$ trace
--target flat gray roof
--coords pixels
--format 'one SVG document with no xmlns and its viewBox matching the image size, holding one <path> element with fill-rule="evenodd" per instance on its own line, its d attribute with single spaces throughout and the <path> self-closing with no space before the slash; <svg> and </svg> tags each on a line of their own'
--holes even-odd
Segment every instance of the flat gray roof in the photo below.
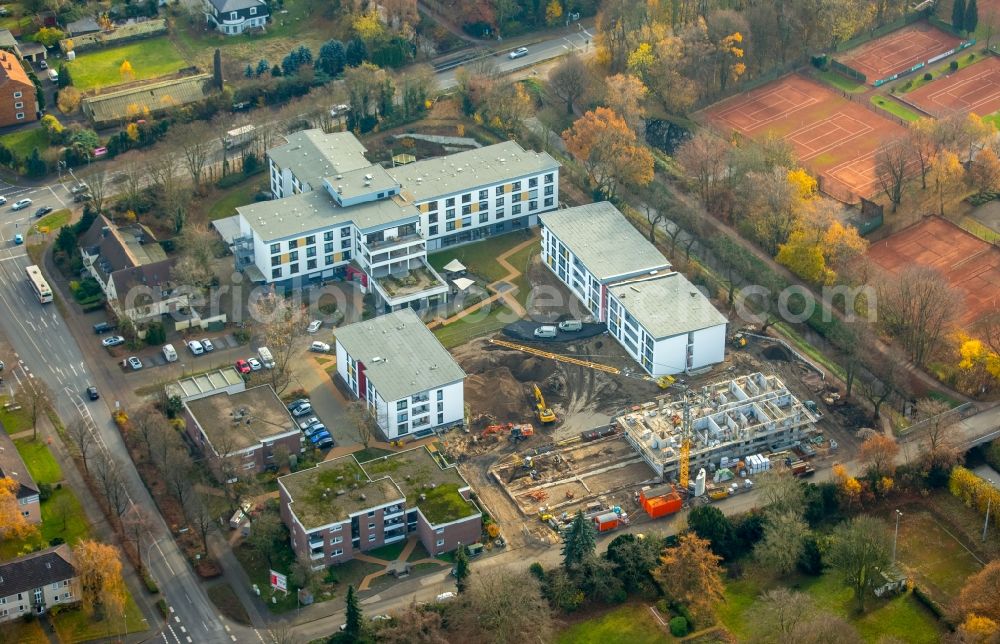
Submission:
<svg viewBox="0 0 1000 644">
<path fill-rule="evenodd" d="M 521 177 L 559 168 L 560 164 L 546 152 L 526 151 L 514 141 L 507 141 L 494 145 L 435 158 L 420 161 L 386 170 L 403 186 L 403 194 L 413 201 L 418 202 L 466 191 L 486 185 L 515 180 Z"/>
<path fill-rule="evenodd" d="M 603 281 L 613 278 L 622 278 L 670 268 L 670 263 L 625 217 L 611 202 L 599 202 L 546 213 L 539 215 L 541 224 L 562 241 L 596 278 Z"/>
<path fill-rule="evenodd" d="M 296 132 L 285 136 L 286 144 L 268 150 L 267 155 L 280 167 L 290 169 L 300 182 L 308 183 L 314 189 L 320 188 L 323 178 L 369 166 L 371 164 L 364 156 L 366 149 L 351 132 L 324 133 L 321 129 L 311 129 Z"/>
<path fill-rule="evenodd" d="M 411 309 L 403 309 L 389 314 L 343 327 L 336 331 L 336 340 L 352 358 L 364 364 L 367 377 L 386 402 L 396 401 L 426 390 L 450 384 L 464 379 L 466 374 L 432 333 Z"/>
<path fill-rule="evenodd" d="M 246 219 L 250 226 L 262 240 L 269 241 L 304 234 L 308 232 L 352 222 L 362 230 L 375 228 L 399 221 L 416 220 L 419 216 L 418 209 L 398 196 L 342 208 L 337 206 L 326 189 L 321 186 L 317 189 L 280 199 L 255 203 L 237 208 L 237 212 Z"/>
<path fill-rule="evenodd" d="M 671 273 L 662 276 L 622 283 L 610 287 L 610 291 L 636 320 L 656 339 L 666 338 L 727 323 L 728 321 L 695 286 L 679 273 Z"/>
<path fill-rule="evenodd" d="M 185 403 L 215 449 L 223 456 L 220 449 L 230 453 L 254 446 L 268 438 L 278 436 L 298 429 L 290 414 L 270 385 L 262 385 L 236 393 L 221 392 Z"/>
<path fill-rule="evenodd" d="M 337 175 L 326 177 L 325 181 L 335 189 L 340 188 L 341 199 L 347 200 L 364 195 L 387 191 L 393 188 L 399 188 L 398 184 L 382 166 L 376 164 Z"/>
</svg>

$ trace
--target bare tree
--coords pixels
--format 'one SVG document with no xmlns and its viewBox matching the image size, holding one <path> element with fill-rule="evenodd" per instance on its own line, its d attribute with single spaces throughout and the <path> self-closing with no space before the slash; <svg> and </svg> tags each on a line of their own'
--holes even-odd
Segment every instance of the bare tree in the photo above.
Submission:
<svg viewBox="0 0 1000 644">
<path fill-rule="evenodd" d="M 884 330 L 899 341 L 911 360 L 918 365 L 924 365 L 938 347 L 945 331 L 958 314 L 959 302 L 954 290 L 942 274 L 933 268 L 918 266 L 912 266 L 905 269 L 896 276 L 883 280 L 878 289 L 879 321 Z"/>
<path fill-rule="evenodd" d="M 531 641 L 547 641 L 552 631 L 552 614 L 547 602 L 542 598 L 538 582 L 525 571 L 517 572 L 507 569 L 497 569 L 487 574 L 481 572 L 473 575 L 469 588 L 463 595 L 465 601 L 453 605 L 449 615 L 449 624 L 459 633 L 484 644 L 510 644 Z M 517 592 L 510 591 L 516 588 Z"/>
<path fill-rule="evenodd" d="M 386 644 L 449 644 L 443 627 L 441 614 L 437 611 L 425 609 L 412 602 L 404 612 L 395 615 L 392 623 L 378 632 L 378 640 Z"/>
<path fill-rule="evenodd" d="M 811 597 L 804 593 L 783 588 L 767 590 L 761 595 L 751 616 L 753 637 L 751 641 L 755 644 L 779 644 L 788 641 L 791 633 L 799 623 L 810 620 L 816 613 L 817 609 Z"/>
<path fill-rule="evenodd" d="M 90 458 L 95 447 L 94 437 L 83 419 L 74 419 L 66 428 L 67 435 L 80 456 L 85 468 L 85 472 L 90 472 L 89 468 Z"/>
<path fill-rule="evenodd" d="M 173 270 L 173 276 L 175 280 L 194 289 L 203 290 L 210 287 L 215 276 L 213 266 L 218 245 L 216 236 L 206 225 L 199 223 L 183 227 L 179 241 L 180 253 Z"/>
<path fill-rule="evenodd" d="M 202 500 L 195 496 L 189 502 L 184 505 L 184 510 L 186 519 L 199 535 L 204 551 L 208 551 L 207 539 L 209 534 L 218 526 L 217 517 L 213 516 L 211 512 Z"/>
<path fill-rule="evenodd" d="M 301 644 L 303 640 L 292 630 L 292 626 L 286 621 L 278 621 L 268 628 L 266 632 L 269 638 L 268 642 L 273 642 L 273 644 Z"/>
<path fill-rule="evenodd" d="M 957 418 L 952 414 L 948 413 L 951 408 L 942 401 L 930 398 L 925 398 L 917 401 L 915 418 L 917 422 L 923 422 L 925 426 L 924 433 L 924 442 L 926 449 L 924 456 L 929 465 L 947 465 L 955 463 L 959 455 L 951 435 L 952 431 L 957 423 Z"/>
<path fill-rule="evenodd" d="M 876 359 L 869 367 L 866 373 L 860 374 L 856 381 L 861 394 L 874 407 L 874 417 L 876 421 L 880 418 L 881 407 L 895 392 L 901 369 L 897 361 L 890 359 Z"/>
<path fill-rule="evenodd" d="M 96 459 L 96 464 L 93 474 L 100 490 L 108 506 L 120 519 L 128 507 L 129 497 L 125 475 L 121 463 L 112 455 L 105 451 L 100 451 Z"/>
<path fill-rule="evenodd" d="M 911 154 L 912 148 L 900 141 L 887 141 L 880 145 L 875 155 L 875 171 L 879 184 L 886 196 L 892 203 L 892 211 L 896 212 L 902 199 L 903 187 L 908 175 L 908 169 L 912 159 Z"/>
<path fill-rule="evenodd" d="M 801 517 L 801 513 L 789 512 L 778 513 L 770 512 L 764 526 L 763 538 L 754 546 L 754 557 L 767 568 L 776 571 L 780 574 L 786 574 L 794 570 L 804 550 L 805 544 L 805 538 L 809 532 L 808 526 Z"/>
<path fill-rule="evenodd" d="M 163 431 L 166 421 L 160 412 L 151 405 L 145 405 L 130 414 L 130 421 L 132 428 L 132 433 L 139 441 L 145 450 L 147 460 L 152 460 L 153 445 L 156 434 Z"/>
<path fill-rule="evenodd" d="M 164 482 L 170 494 L 178 503 L 181 507 L 185 506 L 192 493 L 191 482 L 193 471 L 189 455 L 178 447 L 170 449 L 167 454 L 165 467 L 163 469 Z"/>
<path fill-rule="evenodd" d="M 215 145 L 215 139 L 210 129 L 206 124 L 200 122 L 190 124 L 176 137 L 181 151 L 183 164 L 189 175 L 195 191 L 199 192 L 203 183 L 205 169 L 212 151 Z"/>
<path fill-rule="evenodd" d="M 109 195 L 110 182 L 107 173 L 102 164 L 94 164 L 94 170 L 85 176 L 85 183 L 88 185 L 91 198 L 90 202 L 96 212 L 101 213 L 104 208 L 106 199 Z"/>
<path fill-rule="evenodd" d="M 14 397 L 15 402 L 22 408 L 30 421 L 32 432 L 32 440 L 37 440 L 37 427 L 39 419 L 51 408 L 52 394 L 45 382 L 28 373 L 25 379 L 16 391 Z"/>
<path fill-rule="evenodd" d="M 567 57 L 550 72 L 548 87 L 551 93 L 566 104 L 566 114 L 573 114 L 573 107 L 575 102 L 586 93 L 588 85 L 588 73 L 585 64 L 581 58 L 574 53 Z"/>
<path fill-rule="evenodd" d="M 790 514 L 801 516 L 805 508 L 805 491 L 801 483 L 788 471 L 779 471 L 775 470 L 759 476 L 756 483 L 763 501 L 765 512 L 775 515 Z"/>
<path fill-rule="evenodd" d="M 134 210 L 138 205 L 142 191 L 149 174 L 149 169 L 145 157 L 133 156 L 120 172 L 122 179 L 122 186 L 121 195 L 127 209 Z"/>
<path fill-rule="evenodd" d="M 257 333 L 263 345 L 269 349 L 274 360 L 273 368 L 269 369 L 267 375 L 272 386 L 279 395 L 287 388 L 291 381 L 290 362 L 294 351 L 296 338 L 302 336 L 308 323 L 304 309 L 283 297 L 272 293 L 252 302 L 251 314 L 258 323 Z"/>
<path fill-rule="evenodd" d="M 367 448 L 376 430 L 376 423 L 369 410 L 366 401 L 359 400 L 351 403 L 348 410 L 356 429 L 357 435 L 360 442 Z"/>
<path fill-rule="evenodd" d="M 130 510 L 126 512 L 122 519 L 122 526 L 126 539 L 134 546 L 140 565 L 140 569 L 144 569 L 146 565 L 142 560 L 144 540 L 150 535 L 151 520 L 146 510 L 139 506 L 133 506 Z"/>
</svg>

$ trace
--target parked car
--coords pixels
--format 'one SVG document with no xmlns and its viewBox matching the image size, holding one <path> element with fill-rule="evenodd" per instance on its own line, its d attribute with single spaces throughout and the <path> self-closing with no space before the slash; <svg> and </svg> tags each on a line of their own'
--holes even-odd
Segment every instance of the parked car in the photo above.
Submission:
<svg viewBox="0 0 1000 644">
<path fill-rule="evenodd" d="M 192 340 L 187 343 L 189 349 L 193 355 L 200 355 L 204 353 L 204 347 L 200 342 L 196 340 Z"/>
<path fill-rule="evenodd" d="M 50 206 L 44 206 L 38 209 L 37 209 L 33 216 L 36 218 L 44 217 L 43 216 L 52 212 L 53 208 Z"/>
<path fill-rule="evenodd" d="M 243 359 L 238 359 L 235 363 L 235 367 L 240 374 L 247 374 L 251 372 L 251 368 L 247 361 Z"/>
<path fill-rule="evenodd" d="M 23 235 L 19 233 L 16 233 L 13 239 L 13 243 L 16 245 L 21 245 L 23 242 Z"/>
<path fill-rule="evenodd" d="M 299 421 L 299 426 L 301 430 L 306 431 L 312 426 L 320 423 L 319 419 L 315 415 L 303 421 Z"/>
<path fill-rule="evenodd" d="M 318 448 L 323 450 L 330 449 L 335 445 L 334 441 L 332 437 L 320 441 L 316 446 Z"/>
<path fill-rule="evenodd" d="M 315 352 L 324 353 L 328 353 L 331 348 L 329 344 L 319 341 L 313 341 L 310 346 L 310 351 Z"/>
<path fill-rule="evenodd" d="M 39 63 L 39 69 L 44 70 L 48 69 L 48 65 L 46 60 L 42 59 Z"/>
<path fill-rule="evenodd" d="M 205 352 L 210 352 L 214 351 L 214 345 L 210 340 L 206 338 L 207 339 L 199 340 Z"/>
<path fill-rule="evenodd" d="M 89 191 L 89 186 L 85 183 L 81 182 L 70 189 L 72 194 L 77 194 L 87 192 Z"/>
<path fill-rule="evenodd" d="M 105 321 L 93 325 L 94 332 L 97 334 L 107 333 L 116 329 L 116 326 L 111 323 Z"/>
<path fill-rule="evenodd" d="M 130 367 L 134 370 L 138 370 L 142 369 L 143 365 L 141 361 L 138 357 L 130 356 L 127 361 Z"/>
<path fill-rule="evenodd" d="M 306 429 L 304 433 L 306 437 L 311 439 L 317 435 L 321 433 L 325 433 L 329 434 L 328 429 L 322 423 L 317 423 Z"/>
<path fill-rule="evenodd" d="M 18 211 L 28 207 L 32 204 L 32 200 L 28 198 L 24 198 L 16 202 L 12 205 L 12 211 Z"/>
<path fill-rule="evenodd" d="M 566 320 L 559 322 L 558 327 L 559 331 L 570 332 L 574 332 L 582 330 L 582 322 L 579 320 L 574 320 Z"/>
<path fill-rule="evenodd" d="M 82 192 L 74 195 L 73 200 L 77 203 L 88 201 L 92 199 L 92 195 L 88 192 Z"/>
<path fill-rule="evenodd" d="M 286 407 L 290 412 L 295 408 L 300 406 L 305 403 L 309 403 L 311 401 L 307 398 L 301 398 L 293 401 L 289 403 Z"/>
<path fill-rule="evenodd" d="M 322 320 L 314 320 L 307 326 L 307 332 L 311 334 L 318 332 L 322 325 Z"/>
<path fill-rule="evenodd" d="M 87 387 L 86 392 L 88 396 L 89 400 L 94 401 L 99 399 L 100 397 L 99 393 L 96 387 L 91 385 Z"/>
<path fill-rule="evenodd" d="M 520 47 L 509 53 L 509 58 L 513 60 L 514 59 L 526 56 L 529 52 L 528 48 L 524 47 Z"/>
<path fill-rule="evenodd" d="M 302 417 L 312 412 L 312 407 L 310 403 L 306 402 L 295 408 L 291 410 L 292 415 L 297 418 Z"/>
<path fill-rule="evenodd" d="M 263 367 L 262 363 L 258 359 L 254 358 L 249 358 L 247 361 L 252 371 L 260 371 Z"/>
<path fill-rule="evenodd" d="M 0 196 L 0 205 L 3 205 L 7 203 L 7 200 L 5 196 Z"/>
<path fill-rule="evenodd" d="M 329 432 L 325 430 L 314 432 L 309 438 L 310 441 L 314 446 L 324 440 L 332 438 Z"/>
<path fill-rule="evenodd" d="M 557 327 L 550 325 L 544 325 L 539 327 L 534 330 L 534 336 L 538 338 L 555 338 L 557 334 Z"/>
<path fill-rule="evenodd" d="M 102 345 L 106 347 L 111 347 L 120 345 L 124 344 L 125 340 L 123 336 L 114 335 L 104 338 L 102 341 Z"/>
</svg>

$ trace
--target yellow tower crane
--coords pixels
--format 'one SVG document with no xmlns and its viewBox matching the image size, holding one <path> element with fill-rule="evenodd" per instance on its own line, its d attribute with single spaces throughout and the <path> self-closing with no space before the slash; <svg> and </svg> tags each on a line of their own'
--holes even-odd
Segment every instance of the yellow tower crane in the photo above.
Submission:
<svg viewBox="0 0 1000 644">
<path fill-rule="evenodd" d="M 679 459 L 679 473 L 678 478 L 681 489 L 686 493 L 688 489 L 691 442 L 691 428 L 690 405 L 685 396 L 682 424 L 682 442 Z"/>
</svg>

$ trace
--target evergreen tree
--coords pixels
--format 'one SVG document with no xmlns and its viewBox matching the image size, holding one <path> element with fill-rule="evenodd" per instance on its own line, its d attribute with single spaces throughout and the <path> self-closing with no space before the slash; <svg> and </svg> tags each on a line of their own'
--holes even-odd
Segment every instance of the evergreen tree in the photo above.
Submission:
<svg viewBox="0 0 1000 644">
<path fill-rule="evenodd" d="M 347 66 L 355 67 L 358 66 L 368 58 L 368 51 L 364 42 L 357 37 L 348 42 L 345 53 L 346 62 Z"/>
<path fill-rule="evenodd" d="M 964 28 L 967 33 L 971 34 L 976 31 L 978 24 L 978 13 L 977 0 L 969 0 L 964 14 Z"/>
<path fill-rule="evenodd" d="M 965 21 L 966 5 L 965 0 L 954 0 L 951 18 L 951 23 L 954 28 L 960 30 L 963 28 Z"/>
<path fill-rule="evenodd" d="M 316 63 L 316 67 L 331 77 L 339 75 L 344 69 L 346 58 L 345 48 L 342 42 L 338 40 L 333 39 L 324 43 L 320 49 Z"/>
<path fill-rule="evenodd" d="M 596 550 L 596 542 L 595 529 L 592 523 L 586 519 L 581 511 L 579 511 L 565 534 L 562 553 L 564 568 L 570 569 L 583 561 Z"/>
<path fill-rule="evenodd" d="M 256 66 L 255 75 L 259 77 L 267 73 L 270 67 L 269 62 L 265 59 L 261 59 Z"/>
<path fill-rule="evenodd" d="M 456 579 L 456 590 L 461 594 L 468 588 L 468 579 L 470 575 L 470 568 L 468 555 L 465 546 L 460 545 L 455 554 L 455 570 L 454 575 Z"/>
<path fill-rule="evenodd" d="M 281 68 L 279 65 L 275 64 L 271 69 L 271 76 L 274 77 L 278 77 L 282 76 L 282 73 Z"/>
<path fill-rule="evenodd" d="M 254 77 L 254 68 L 249 64 L 247 64 L 247 65 L 244 72 L 245 77 L 249 79 Z"/>
<path fill-rule="evenodd" d="M 298 66 L 312 65 L 313 57 L 311 50 L 303 45 L 295 50 Z"/>
<path fill-rule="evenodd" d="M 346 597 L 346 627 L 343 631 L 347 637 L 356 640 L 361 636 L 363 625 L 363 617 L 359 601 L 353 585 L 349 585 Z"/>
</svg>

